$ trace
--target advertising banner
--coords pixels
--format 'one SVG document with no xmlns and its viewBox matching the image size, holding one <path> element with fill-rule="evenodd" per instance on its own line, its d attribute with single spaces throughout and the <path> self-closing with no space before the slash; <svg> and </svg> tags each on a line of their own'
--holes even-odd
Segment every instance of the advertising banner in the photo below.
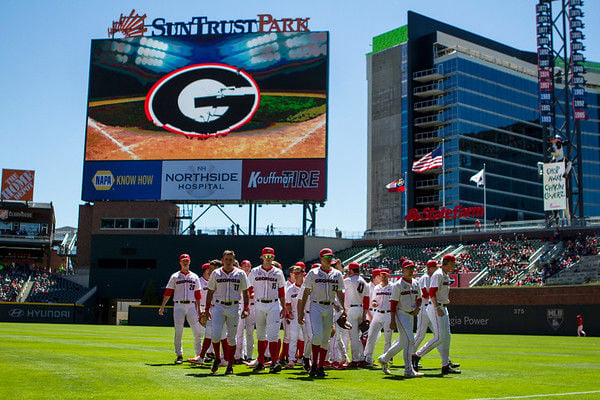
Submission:
<svg viewBox="0 0 600 400">
<path fill-rule="evenodd" d="M 296 200 L 307 199 L 318 200 L 325 198 L 326 185 L 325 187 L 326 163 L 325 159 L 301 159 L 299 160 L 244 160 L 244 165 L 242 189 L 242 196 L 243 200 L 274 199 Z"/>
<path fill-rule="evenodd" d="M 564 162 L 559 162 L 555 163 L 543 163 L 543 185 L 544 207 L 544 211 L 561 210 L 566 209 L 566 180 L 563 176 L 565 171 L 565 166 Z"/>
<path fill-rule="evenodd" d="M 164 168 L 175 167 L 167 162 L 189 160 L 230 160 L 240 162 L 248 160 L 304 160 L 306 165 L 293 164 L 298 171 L 310 171 L 315 168 L 313 162 L 319 159 L 324 166 L 327 155 L 327 113 L 329 45 L 329 32 L 287 32 L 175 36 L 135 37 L 92 41 L 84 164 L 95 162 L 128 162 L 165 161 Z M 208 189 L 210 193 L 191 189 L 195 195 L 172 184 L 162 188 L 163 200 L 228 200 L 241 198 L 230 189 Z M 253 191 L 252 199 L 283 200 L 288 198 L 325 200 L 326 169 L 321 167 L 318 179 L 321 194 L 315 198 L 314 190 L 290 191 L 286 187 L 278 194 L 273 186 L 268 186 L 265 199 Z M 132 200 L 143 199 L 133 190 L 120 193 Z M 96 192 L 83 188 L 84 196 Z M 98 197 L 108 200 L 113 199 L 105 194 Z M 306 178 L 302 175 L 298 179 L 302 185 Z M 310 198 L 296 197 L 305 192 Z M 90 185 L 86 177 L 83 186 Z"/>
<path fill-rule="evenodd" d="M 162 163 L 158 161 L 140 161 L 136 162 L 120 161 L 112 162 L 88 162 L 84 163 L 83 180 L 83 189 L 82 198 L 87 201 L 106 200 L 160 200 L 161 186 L 161 177 Z"/>
<path fill-rule="evenodd" d="M 203 161 L 163 161 L 161 200 L 241 200 L 242 160 L 205 160 Z"/>
<path fill-rule="evenodd" d="M 12 200 L 33 201 L 34 179 L 35 171 L 29 170 L 22 170 L 2 169 L 1 200 Z"/>
</svg>

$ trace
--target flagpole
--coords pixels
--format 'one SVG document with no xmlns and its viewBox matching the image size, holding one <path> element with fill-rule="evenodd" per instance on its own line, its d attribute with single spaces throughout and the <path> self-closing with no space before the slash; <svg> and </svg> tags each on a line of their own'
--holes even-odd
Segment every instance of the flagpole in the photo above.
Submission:
<svg viewBox="0 0 600 400">
<path fill-rule="evenodd" d="M 445 193 L 445 162 L 444 158 L 445 154 L 445 147 L 444 145 L 445 139 L 442 139 L 442 174 L 443 194 L 443 208 L 441 209 L 445 209 L 446 204 Z M 446 222 L 446 218 L 442 218 L 443 224 L 443 228 L 442 230 L 444 234 L 445 232 Z"/>
<path fill-rule="evenodd" d="M 484 192 L 483 190 L 484 198 L 484 231 L 486 231 L 487 219 L 487 212 L 486 193 L 487 179 L 486 174 L 485 167 L 486 169 L 486 165 L 484 162 L 483 167 L 483 174 Z"/>
<path fill-rule="evenodd" d="M 406 217 L 407 213 L 407 173 L 405 170 L 403 174 L 404 184 L 404 189 L 405 187 L 404 194 L 404 206 L 403 210 L 404 218 L 404 228 L 406 233 L 407 225 Z"/>
</svg>

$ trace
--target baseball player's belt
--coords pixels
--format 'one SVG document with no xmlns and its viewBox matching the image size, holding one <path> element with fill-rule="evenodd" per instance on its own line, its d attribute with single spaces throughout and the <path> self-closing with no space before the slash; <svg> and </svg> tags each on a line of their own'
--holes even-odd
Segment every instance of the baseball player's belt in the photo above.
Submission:
<svg viewBox="0 0 600 400">
<path fill-rule="evenodd" d="M 263 299 L 264 300 L 257 299 L 259 300 L 255 300 L 262 303 L 271 303 L 275 301 L 276 300 L 269 299 L 271 300 Z"/>
<path fill-rule="evenodd" d="M 235 305 L 239 303 L 239 301 L 226 301 L 216 300 L 217 303 L 227 306 Z"/>
<path fill-rule="evenodd" d="M 317 303 L 323 305 L 331 305 L 334 303 L 331 301 L 314 301 L 314 303 Z"/>
<path fill-rule="evenodd" d="M 350 307 L 359 307 L 363 305 L 360 304 L 351 304 Z"/>
<path fill-rule="evenodd" d="M 373 310 L 380 313 L 390 313 L 390 310 Z"/>
<path fill-rule="evenodd" d="M 186 304 L 195 303 L 195 301 L 187 300 L 181 300 L 177 301 L 174 301 L 174 303 L 182 304 Z"/>
</svg>

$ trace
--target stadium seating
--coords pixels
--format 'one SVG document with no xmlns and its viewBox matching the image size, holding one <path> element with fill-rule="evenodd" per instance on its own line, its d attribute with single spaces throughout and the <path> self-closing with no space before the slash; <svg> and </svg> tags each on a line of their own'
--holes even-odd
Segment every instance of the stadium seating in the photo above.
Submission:
<svg viewBox="0 0 600 400">
<path fill-rule="evenodd" d="M 82 286 L 66 279 L 57 274 L 54 274 L 43 271 L 36 271 L 32 273 L 33 286 L 26 301 L 31 302 L 69 303 L 75 303 L 79 298 L 85 294 L 86 289 Z"/>
<path fill-rule="evenodd" d="M 19 294 L 28 278 L 28 273 L 22 268 L 18 266 L 4 267 L 0 272 L 0 301 L 16 301 Z"/>
</svg>

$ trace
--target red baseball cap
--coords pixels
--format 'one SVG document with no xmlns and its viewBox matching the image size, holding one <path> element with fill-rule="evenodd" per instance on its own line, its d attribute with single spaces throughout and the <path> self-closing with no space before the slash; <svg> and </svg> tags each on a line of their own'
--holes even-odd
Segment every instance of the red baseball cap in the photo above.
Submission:
<svg viewBox="0 0 600 400">
<path fill-rule="evenodd" d="M 373 269 L 372 272 L 372 276 L 374 277 L 380 274 L 381 273 L 381 269 L 377 268 L 375 269 Z"/>
<path fill-rule="evenodd" d="M 210 268 L 211 264 L 210 266 L 210 263 L 204 263 L 202 266 L 202 270 L 204 270 Z"/>
<path fill-rule="evenodd" d="M 305 263 L 300 261 L 298 262 L 296 262 L 295 265 L 301 267 L 304 271 L 306 268 Z"/>
<path fill-rule="evenodd" d="M 266 247 L 262 249 L 262 255 L 275 255 L 274 249 L 270 247 Z"/>
<path fill-rule="evenodd" d="M 429 260 L 426 265 L 427 268 L 434 267 L 438 268 L 438 263 L 434 260 Z"/>
<path fill-rule="evenodd" d="M 179 256 L 179 259 L 180 261 L 185 260 L 191 260 L 190 256 L 189 255 L 184 253 Z"/>
<path fill-rule="evenodd" d="M 251 262 L 248 260 L 243 260 L 240 265 L 241 266 L 243 266 L 247 264 L 251 266 Z"/>
<path fill-rule="evenodd" d="M 382 268 L 381 270 L 381 274 L 383 274 L 390 275 L 391 271 L 390 272 L 389 268 Z"/>
<path fill-rule="evenodd" d="M 313 265 L 312 263 L 311 269 L 318 268 L 322 265 L 318 263 L 314 263 Z"/>
<path fill-rule="evenodd" d="M 402 268 L 406 268 L 404 267 L 409 264 L 413 264 L 414 265 L 413 261 L 409 260 L 410 259 L 405 259 L 402 264 Z"/>
<path fill-rule="evenodd" d="M 451 254 L 448 254 L 443 257 L 443 261 L 456 261 L 456 257 L 455 256 Z"/>
<path fill-rule="evenodd" d="M 326 255 L 333 255 L 333 253 L 331 249 L 329 248 L 324 248 L 320 251 L 319 256 L 322 257 Z"/>
<path fill-rule="evenodd" d="M 349 269 L 358 270 L 360 269 L 360 265 L 356 262 L 353 262 L 349 263 L 348 267 Z"/>
</svg>

